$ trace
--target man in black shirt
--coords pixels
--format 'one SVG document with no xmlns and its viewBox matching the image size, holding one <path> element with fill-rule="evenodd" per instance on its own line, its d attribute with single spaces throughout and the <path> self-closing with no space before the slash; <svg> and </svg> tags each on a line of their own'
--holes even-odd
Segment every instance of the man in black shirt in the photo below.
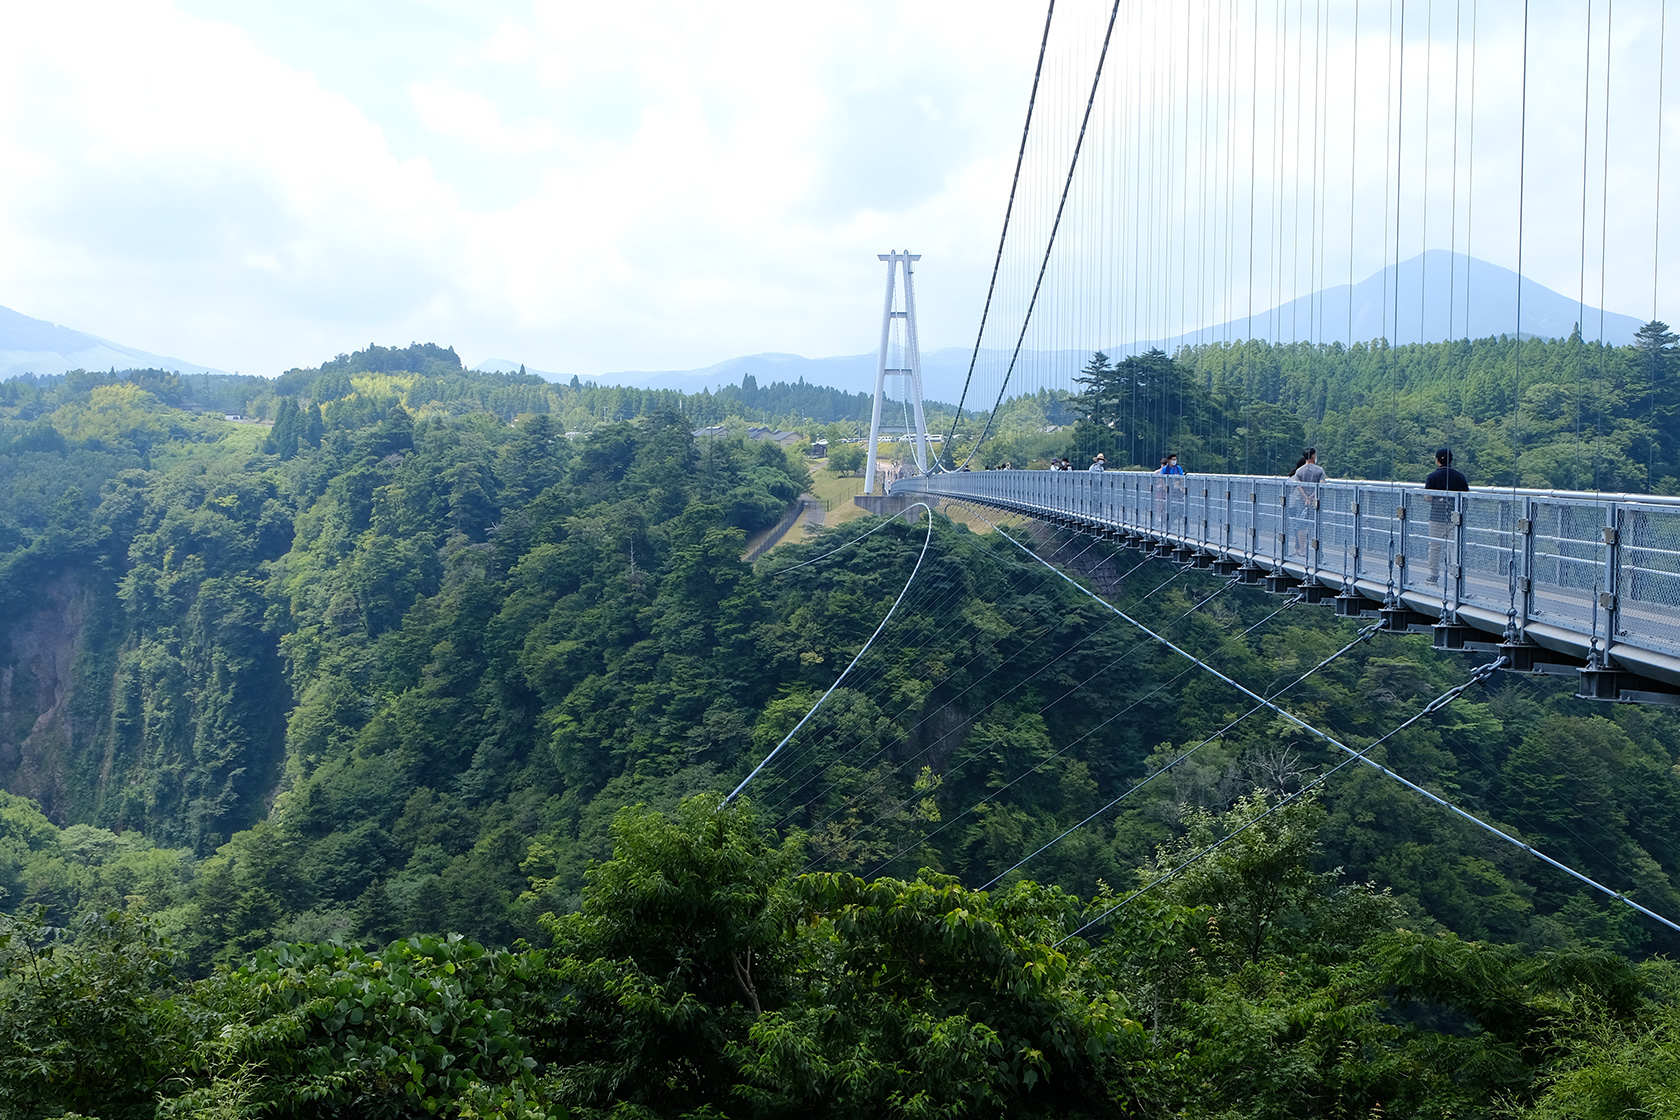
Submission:
<svg viewBox="0 0 1680 1120">
<path fill-rule="evenodd" d="M 1449 495 L 1454 492 L 1468 492 L 1469 488 L 1466 476 L 1451 466 L 1453 457 L 1450 449 L 1442 447 L 1435 454 L 1437 467 L 1427 478 L 1424 485 L 1426 490 L 1448 492 L 1442 496 L 1430 496 L 1430 541 L 1429 557 L 1430 573 L 1427 581 L 1433 585 L 1439 582 L 1442 555 L 1448 541 L 1453 535 L 1451 522 L 1458 500 Z"/>
</svg>

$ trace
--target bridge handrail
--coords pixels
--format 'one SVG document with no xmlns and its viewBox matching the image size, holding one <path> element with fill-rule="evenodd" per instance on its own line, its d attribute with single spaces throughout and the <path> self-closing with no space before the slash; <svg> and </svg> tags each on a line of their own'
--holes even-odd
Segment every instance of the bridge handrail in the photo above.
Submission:
<svg viewBox="0 0 1680 1120">
<path fill-rule="evenodd" d="M 1502 486 L 1487 486 L 1473 485 L 1470 492 L 1534 497 L 1576 499 L 1627 504 L 1663 505 L 1680 507 L 1680 496 L 1638 494 L 1608 491 L 1576 491 Z M 948 475 L 1002 473 L 1045 474 L 1105 474 L 1156 478 L 1159 472 L 1121 468 L 1109 468 L 1103 472 L 1073 471 L 994 471 L 942 472 Z M 1322 485 L 1356 484 L 1361 486 L 1424 490 L 1424 483 L 1407 480 L 1390 481 L 1355 479 L 1329 479 Z M 1212 478 L 1236 480 L 1259 479 L 1277 481 L 1290 481 L 1289 476 L 1267 475 L 1231 475 L 1188 472 L 1183 476 L 1163 476 L 1159 477 Z M 926 478 L 937 478 L 941 475 L 929 473 Z"/>
<path fill-rule="evenodd" d="M 1680 497 L 1484 487 L 1457 494 L 1424 490 L 1420 483 L 1338 479 L 1314 486 L 1275 476 L 1012 470 L 946 473 L 897 480 L 889 492 L 941 494 L 1113 531 L 1136 534 L 1195 553 L 1206 553 L 1515 638 L 1525 639 L 1584 660 L 1597 653 L 1635 673 L 1680 687 Z"/>
</svg>

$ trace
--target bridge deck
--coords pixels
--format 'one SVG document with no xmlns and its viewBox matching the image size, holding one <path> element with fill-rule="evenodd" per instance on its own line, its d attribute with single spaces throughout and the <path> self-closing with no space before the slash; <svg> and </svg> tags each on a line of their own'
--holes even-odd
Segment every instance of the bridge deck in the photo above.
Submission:
<svg viewBox="0 0 1680 1120">
<path fill-rule="evenodd" d="M 1126 532 L 1363 597 L 1504 638 L 1511 637 L 1581 663 L 1595 647 L 1606 667 L 1618 671 L 1604 698 L 1680 701 L 1680 500 L 1663 497 L 1479 488 L 1462 495 L 1423 490 L 1416 484 L 1350 481 L 1307 486 L 1270 476 L 1190 475 L 1175 479 L 1138 472 L 985 471 L 935 475 L 895 481 L 892 494 L 922 493 L 965 500 L 1098 531 Z"/>
</svg>

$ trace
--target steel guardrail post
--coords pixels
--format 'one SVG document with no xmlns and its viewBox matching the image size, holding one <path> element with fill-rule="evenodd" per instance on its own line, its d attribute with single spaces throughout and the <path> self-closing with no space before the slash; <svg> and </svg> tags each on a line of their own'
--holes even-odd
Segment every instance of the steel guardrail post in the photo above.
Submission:
<svg viewBox="0 0 1680 1120">
<path fill-rule="evenodd" d="M 1521 640 L 1528 624 L 1532 592 L 1533 554 L 1533 499 L 1524 496 L 1520 501 L 1522 514 L 1517 523 L 1519 542 L 1516 559 L 1521 563 L 1517 574 L 1516 619 L 1517 638 Z"/>
<path fill-rule="evenodd" d="M 1234 518 L 1234 487 L 1230 475 L 1223 478 L 1224 484 L 1225 515 L 1224 520 L 1224 538 L 1222 552 L 1228 559 L 1231 555 Z"/>
<path fill-rule="evenodd" d="M 1603 590 L 1599 592 L 1599 605 L 1605 614 L 1604 648 L 1606 655 L 1619 630 L 1619 615 L 1620 569 L 1622 561 L 1622 533 L 1623 521 L 1621 505 L 1609 502 L 1605 510 L 1606 524 L 1603 530 L 1605 575 Z"/>
<path fill-rule="evenodd" d="M 1356 584 L 1362 573 L 1362 549 L 1363 533 L 1362 510 L 1364 490 L 1356 485 L 1353 489 L 1354 497 L 1350 504 L 1351 570 L 1348 577 L 1351 582 Z M 1350 592 L 1354 589 L 1348 586 L 1344 591 Z"/>
<path fill-rule="evenodd" d="M 1453 496 L 1453 509 L 1450 515 L 1451 525 L 1452 554 L 1447 558 L 1451 569 L 1443 574 L 1443 578 L 1450 581 L 1451 595 L 1451 618 L 1442 620 L 1456 624 L 1458 607 L 1462 604 L 1465 552 L 1467 536 L 1464 495 L 1460 493 Z"/>
<path fill-rule="evenodd" d="M 1318 574 L 1321 569 L 1321 544 L 1323 532 L 1323 513 L 1324 501 L 1323 486 L 1318 486 L 1315 490 L 1312 535 L 1309 545 L 1309 554 L 1303 566 L 1311 583 L 1318 583 Z"/>
</svg>

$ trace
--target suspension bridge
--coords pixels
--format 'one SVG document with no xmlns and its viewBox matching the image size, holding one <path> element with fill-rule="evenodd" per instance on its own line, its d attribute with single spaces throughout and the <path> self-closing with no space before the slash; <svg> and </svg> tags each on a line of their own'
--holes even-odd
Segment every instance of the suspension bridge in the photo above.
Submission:
<svg viewBox="0 0 1680 1120">
<path fill-rule="evenodd" d="M 1169 476 L 1127 472 L 987 471 L 940 474 L 897 481 L 891 493 L 955 499 L 1014 512 L 1147 550 L 1192 566 L 1332 606 L 1347 617 L 1369 614 L 1388 632 L 1429 631 L 1438 650 L 1501 652 L 1513 670 L 1578 676 L 1582 699 L 1680 704 L 1680 498 L 1478 489 L 1463 495 L 1386 482 L 1331 482 L 1309 485 L 1286 479 L 1245 476 Z"/>
<path fill-rule="evenodd" d="M 1103 807 L 984 884 L 997 883 L 1258 712 L 1267 712 L 1344 756 L 1262 817 L 1353 765 L 1365 765 L 1494 837 L 1678 933 L 1680 924 L 1383 764 L 1371 752 L 1500 671 L 1570 677 L 1581 700 L 1680 705 L 1680 497 L 1600 490 L 1602 463 L 1643 458 L 1647 484 L 1674 416 L 1657 410 L 1663 355 L 1652 354 L 1644 392 L 1610 385 L 1602 354 L 1625 343 L 1604 304 L 1647 305 L 1656 329 L 1663 270 L 1666 1 L 1426 0 L 1214 0 L 1188 5 L 1052 0 L 1045 13 L 1019 146 L 968 371 L 937 459 L 889 486 L 891 504 L 928 513 L 928 535 L 892 608 L 821 699 L 730 795 L 810 746 L 796 740 L 884 636 L 928 556 L 935 510 L 943 504 L 1055 526 L 1082 540 L 1127 546 L 1223 580 L 1191 613 L 1231 586 L 1261 585 L 1288 605 L 1323 602 L 1345 618 L 1371 619 L 1355 639 L 1292 683 L 1262 694 L 1167 635 L 1170 626 L 1122 610 L 1003 528 L 995 530 L 1185 665 L 1182 671 L 1119 713 L 1203 673 L 1252 702 L 1241 717 L 1124 788 Z M 1221 409 L 1191 407 L 1189 386 L 1130 380 L 1130 398 L 1093 402 L 1081 423 L 1135 453 L 1142 439 L 1221 450 L 1218 474 L 981 469 L 1014 403 L 1074 389 L 1086 355 L 1133 356 L 1213 349 L 1222 355 L 1197 391 Z M 1363 462 L 1377 478 L 1309 482 L 1256 471 L 1253 416 L 1269 407 L 1314 413 L 1312 394 L 1290 395 L 1255 359 L 1254 340 L 1295 346 L 1303 383 L 1321 391 L 1328 356 L 1360 349 L 1381 372 L 1358 391 L 1383 428 L 1382 457 Z M 1359 746 L 1288 710 L 1282 695 L 1377 633 L 1430 633 L 1434 650 L 1475 657 L 1467 679 Z M 1531 264 L 1573 295 L 1574 369 L 1560 392 L 1573 403 L 1573 489 L 1537 489 L 1527 477 L 1524 340 L 1565 334 L 1537 312 Z M 1402 345 L 1492 337 L 1513 342 L 1498 377 L 1509 410 L 1497 424 L 1409 415 Z M 1506 481 L 1455 494 L 1397 481 L 1426 451 L 1402 452 L 1405 432 L 1429 447 L 1475 438 Z M 902 375 L 919 451 L 927 446 L 912 305 L 897 311 L 889 272 L 875 415 L 888 372 Z M 1642 444 L 1606 445 L 1605 416 L 1641 407 Z M 804 563 L 841 563 L 860 536 Z M 1137 895 L 1097 906 L 1081 935 Z M 1508 261 L 1509 269 L 1472 268 L 1471 250 Z M 975 804 L 922 835 L 924 840 L 983 807 Z M 992 799 L 1047 763 L 1042 761 L 985 796 Z M 783 797 L 798 802 L 827 765 Z"/>
</svg>

